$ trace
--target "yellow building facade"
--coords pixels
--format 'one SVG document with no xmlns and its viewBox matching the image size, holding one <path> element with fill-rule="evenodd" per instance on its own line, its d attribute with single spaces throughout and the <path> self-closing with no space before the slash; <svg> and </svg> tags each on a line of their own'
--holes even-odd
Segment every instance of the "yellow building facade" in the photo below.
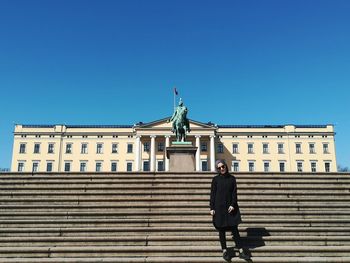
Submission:
<svg viewBox="0 0 350 263">
<path fill-rule="evenodd" d="M 166 157 L 166 147 L 170 146 L 175 137 L 171 130 L 171 123 L 167 122 L 168 118 L 151 122 L 128 125 L 15 125 L 11 171 L 16 172 L 118 172 L 169 171 L 169 161 Z M 215 159 L 225 159 L 233 172 L 337 172 L 335 145 L 335 134 L 333 125 L 218 125 L 190 120 L 191 131 L 188 135 L 187 140 L 197 147 L 195 162 L 196 171 L 215 171 Z"/>
</svg>

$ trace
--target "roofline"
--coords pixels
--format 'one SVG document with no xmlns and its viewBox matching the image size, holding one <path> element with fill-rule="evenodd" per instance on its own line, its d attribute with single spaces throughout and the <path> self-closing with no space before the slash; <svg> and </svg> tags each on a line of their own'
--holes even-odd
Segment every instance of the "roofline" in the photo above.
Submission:
<svg viewBox="0 0 350 263">
<path fill-rule="evenodd" d="M 139 122 L 139 123 L 132 125 L 70 125 L 58 124 L 54 125 L 50 124 L 26 124 L 20 125 L 24 128 L 53 128 L 58 125 L 62 125 L 66 127 L 67 128 L 125 128 L 142 127 L 151 125 L 158 122 L 164 121 L 169 119 L 171 117 L 167 117 L 159 120 L 146 123 Z M 283 128 L 290 125 L 290 126 L 294 126 L 296 128 L 327 128 L 328 125 L 334 126 L 333 124 L 319 125 L 295 125 L 291 124 L 283 125 L 233 125 L 229 124 L 227 125 L 217 125 L 211 122 L 205 123 L 200 122 L 189 119 L 191 122 L 207 126 L 222 128 Z"/>
<path fill-rule="evenodd" d="M 327 125 L 297 125 L 290 124 L 286 125 L 218 125 L 218 128 L 283 128 L 290 125 L 295 127 L 296 128 L 327 128 Z M 329 125 L 331 125 L 330 123 Z"/>
</svg>

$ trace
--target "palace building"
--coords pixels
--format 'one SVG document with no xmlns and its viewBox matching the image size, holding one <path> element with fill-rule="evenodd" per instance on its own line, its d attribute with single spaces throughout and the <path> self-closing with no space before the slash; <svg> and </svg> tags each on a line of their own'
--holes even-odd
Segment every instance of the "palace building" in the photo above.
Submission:
<svg viewBox="0 0 350 263">
<path fill-rule="evenodd" d="M 128 125 L 15 125 L 13 151 L 11 171 L 16 172 L 116 172 L 169 171 L 169 161 L 166 156 L 166 149 L 176 139 L 171 130 L 172 124 L 167 121 L 169 117 L 151 122 Z M 335 148 L 335 134 L 333 125 L 217 125 L 210 122 L 206 123 L 190 120 L 191 131 L 187 136 L 187 140 L 197 147 L 195 162 L 196 171 L 215 171 L 215 159 L 225 159 L 233 172 L 336 172 L 337 168 Z"/>
</svg>

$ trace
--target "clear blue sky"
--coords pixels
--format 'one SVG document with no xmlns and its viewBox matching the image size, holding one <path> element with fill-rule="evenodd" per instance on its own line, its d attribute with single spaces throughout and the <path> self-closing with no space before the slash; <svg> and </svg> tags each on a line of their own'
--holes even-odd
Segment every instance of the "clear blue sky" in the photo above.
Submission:
<svg viewBox="0 0 350 263">
<path fill-rule="evenodd" d="M 10 167 L 14 124 L 131 124 L 141 121 L 146 122 L 172 115 L 173 99 L 172 89 L 175 84 L 189 111 L 189 117 L 194 120 L 224 124 L 335 124 L 336 133 L 337 160 L 340 165 L 350 167 L 350 120 L 349 116 L 350 90 L 350 1 L 346 0 L 263 0 L 220 1 L 188 0 L 167 1 L 143 0 L 135 1 L 41 0 L 0 0 L 0 77 L 1 99 L 0 132 L 0 168 Z"/>
</svg>

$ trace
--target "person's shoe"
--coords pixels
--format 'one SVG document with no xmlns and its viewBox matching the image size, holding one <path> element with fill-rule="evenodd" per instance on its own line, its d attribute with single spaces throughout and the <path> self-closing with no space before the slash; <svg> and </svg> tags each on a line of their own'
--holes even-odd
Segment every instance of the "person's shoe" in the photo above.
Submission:
<svg viewBox="0 0 350 263">
<path fill-rule="evenodd" d="M 224 251 L 223 254 L 223 259 L 228 262 L 231 262 L 231 258 L 228 252 L 229 251 Z"/>
<path fill-rule="evenodd" d="M 239 258 L 247 260 L 251 258 L 245 253 L 245 251 L 243 249 L 239 249 Z"/>
</svg>

